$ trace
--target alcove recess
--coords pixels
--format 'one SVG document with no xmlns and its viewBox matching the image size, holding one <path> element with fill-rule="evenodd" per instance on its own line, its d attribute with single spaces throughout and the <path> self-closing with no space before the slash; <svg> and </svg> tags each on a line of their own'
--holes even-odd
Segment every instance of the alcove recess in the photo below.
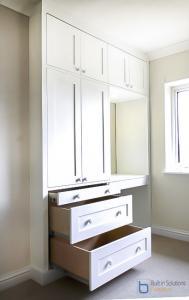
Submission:
<svg viewBox="0 0 189 300">
<path fill-rule="evenodd" d="M 129 178 L 138 175 L 149 175 L 149 117 L 148 119 L 149 114 L 148 97 L 119 88 L 111 87 L 110 90 L 110 130 L 111 152 L 111 177 L 113 181 L 120 179 Z M 150 224 L 150 211 L 151 207 L 149 186 L 148 185 L 123 191 L 124 194 L 132 194 L 133 198 L 134 224 L 136 225 L 145 226 Z"/>
</svg>

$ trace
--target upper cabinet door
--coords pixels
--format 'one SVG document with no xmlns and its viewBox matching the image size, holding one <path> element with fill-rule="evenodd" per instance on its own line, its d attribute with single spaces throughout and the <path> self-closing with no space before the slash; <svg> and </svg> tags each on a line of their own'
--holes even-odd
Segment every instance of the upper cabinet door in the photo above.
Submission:
<svg viewBox="0 0 189 300">
<path fill-rule="evenodd" d="M 81 105 L 80 100 L 80 80 L 64 72 L 48 69 L 47 72 L 47 118 L 48 122 L 47 126 L 48 130 L 47 132 L 48 148 L 48 186 L 51 187 L 59 187 L 58 186 L 74 184 L 81 180 L 81 113 L 80 109 Z"/>
<path fill-rule="evenodd" d="M 110 84 L 116 85 L 118 86 L 125 87 L 125 75 L 126 77 L 125 68 L 126 63 L 125 58 L 125 53 L 122 51 L 114 47 L 110 46 L 108 46 L 108 64 L 109 80 Z"/>
<path fill-rule="evenodd" d="M 129 59 L 129 87 L 134 90 L 134 91 L 139 93 L 144 94 L 146 93 L 147 71 L 147 63 L 141 60 L 136 58 L 137 57 L 130 56 Z"/>
<path fill-rule="evenodd" d="M 103 81 L 107 81 L 107 44 L 87 34 L 81 32 L 81 72 L 82 74 L 95 79 Z"/>
<path fill-rule="evenodd" d="M 78 73 L 80 72 L 80 31 L 73 27 L 54 17 L 47 15 L 47 64 L 70 71 Z"/>
<path fill-rule="evenodd" d="M 119 86 L 138 93 L 142 94 L 146 94 L 147 92 L 147 63 L 135 57 L 112 46 L 108 46 L 108 67 L 109 83 L 113 85 Z"/>
<path fill-rule="evenodd" d="M 95 181 L 108 180 L 110 175 L 110 148 L 109 125 L 109 109 L 108 86 L 95 82 L 91 80 L 84 80 L 83 78 L 82 83 L 82 149 L 82 173 L 83 181 L 91 182 Z"/>
</svg>

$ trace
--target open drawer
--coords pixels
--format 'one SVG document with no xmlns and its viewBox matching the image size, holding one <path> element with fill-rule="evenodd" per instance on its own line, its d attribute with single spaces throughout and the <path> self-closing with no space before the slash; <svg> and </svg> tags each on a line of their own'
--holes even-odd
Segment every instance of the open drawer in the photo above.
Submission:
<svg viewBox="0 0 189 300">
<path fill-rule="evenodd" d="M 129 196 L 117 197 L 107 197 L 106 199 L 92 200 L 85 202 L 81 202 L 73 204 L 69 204 L 62 206 L 58 206 L 51 204 L 49 209 L 50 223 L 50 230 L 56 233 L 62 234 L 71 244 L 84 240 L 99 234 L 119 227 L 128 224 L 132 223 L 132 197 L 130 194 Z"/>
<path fill-rule="evenodd" d="M 61 267 L 89 285 L 89 289 L 93 290 L 121 274 L 140 263 L 151 256 L 151 228 L 142 229 L 137 227 L 127 225 L 113 230 L 78 243 L 74 245 L 70 245 L 67 241 L 60 237 L 52 237 L 50 243 L 50 255 L 51 263 Z"/>
<path fill-rule="evenodd" d="M 80 201 L 86 200 L 103 197 L 106 196 L 120 194 L 120 188 L 115 184 L 109 184 L 107 185 L 97 186 L 81 188 L 82 189 L 74 189 L 66 191 L 52 192 L 49 193 L 49 198 L 54 201 L 57 205 L 64 205 L 70 203 L 74 203 Z"/>
</svg>

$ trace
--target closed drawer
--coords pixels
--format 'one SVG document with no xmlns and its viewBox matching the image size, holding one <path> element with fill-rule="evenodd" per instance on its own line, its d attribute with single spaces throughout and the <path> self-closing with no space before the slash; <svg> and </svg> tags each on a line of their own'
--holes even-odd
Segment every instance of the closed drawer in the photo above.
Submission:
<svg viewBox="0 0 189 300">
<path fill-rule="evenodd" d="M 53 199 L 56 204 L 59 205 L 63 205 L 71 203 L 74 203 L 79 201 L 88 200 L 105 196 L 119 194 L 120 190 L 119 186 L 113 185 L 109 184 L 111 185 L 108 185 L 93 187 L 81 189 L 77 189 L 69 191 L 64 191 L 60 192 L 50 193 L 49 194 L 50 199 Z"/>
<path fill-rule="evenodd" d="M 102 234 L 81 242 L 71 246 L 67 241 L 60 237 L 55 237 L 51 238 L 50 246 L 51 248 L 51 263 L 58 265 L 87 283 L 91 291 L 121 274 L 140 263 L 151 256 L 151 228 L 141 229 L 141 228 L 128 225 Z"/>
<path fill-rule="evenodd" d="M 94 200 L 90 202 L 82 202 L 74 204 L 68 204 L 64 206 L 60 206 L 50 205 L 50 230 L 57 233 L 63 234 L 69 241 L 72 244 L 94 236 L 99 234 L 119 227 L 127 224 L 132 223 L 132 197 L 130 194 L 129 196 L 119 197 L 107 197 L 106 199 Z"/>
</svg>

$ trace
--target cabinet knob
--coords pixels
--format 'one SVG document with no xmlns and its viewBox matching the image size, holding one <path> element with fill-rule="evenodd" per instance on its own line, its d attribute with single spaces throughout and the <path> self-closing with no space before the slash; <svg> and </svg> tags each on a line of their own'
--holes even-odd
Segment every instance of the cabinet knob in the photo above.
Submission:
<svg viewBox="0 0 189 300">
<path fill-rule="evenodd" d="M 110 260 L 108 261 L 107 261 L 104 268 L 106 269 L 107 268 L 110 266 L 112 266 L 112 261 Z"/>
<path fill-rule="evenodd" d="M 87 177 L 84 177 L 82 180 L 82 182 L 86 182 L 87 181 Z"/>
<path fill-rule="evenodd" d="M 133 88 L 133 85 L 130 85 L 130 88 Z"/>
<path fill-rule="evenodd" d="M 117 217 L 122 214 L 121 210 L 120 210 L 116 212 L 116 217 Z"/>
<path fill-rule="evenodd" d="M 110 190 L 109 189 L 105 190 L 104 194 L 105 193 L 106 194 L 110 193 Z"/>
<path fill-rule="evenodd" d="M 126 87 L 129 87 L 129 84 L 126 83 Z"/>
<path fill-rule="evenodd" d="M 90 219 L 89 219 L 85 221 L 84 226 L 87 226 L 88 224 L 92 224 L 92 220 Z"/>
<path fill-rule="evenodd" d="M 76 181 L 77 182 L 81 182 L 81 178 L 77 178 Z"/>
<path fill-rule="evenodd" d="M 79 199 L 80 199 L 80 198 L 79 194 L 75 195 L 73 197 L 74 200 Z"/>
<path fill-rule="evenodd" d="M 75 67 L 75 70 L 78 71 L 80 70 L 79 67 Z"/>
<path fill-rule="evenodd" d="M 136 254 L 141 251 L 141 247 L 139 246 L 138 246 L 135 251 Z"/>
<path fill-rule="evenodd" d="M 86 73 L 86 70 L 84 69 L 82 69 L 82 73 Z"/>
</svg>

